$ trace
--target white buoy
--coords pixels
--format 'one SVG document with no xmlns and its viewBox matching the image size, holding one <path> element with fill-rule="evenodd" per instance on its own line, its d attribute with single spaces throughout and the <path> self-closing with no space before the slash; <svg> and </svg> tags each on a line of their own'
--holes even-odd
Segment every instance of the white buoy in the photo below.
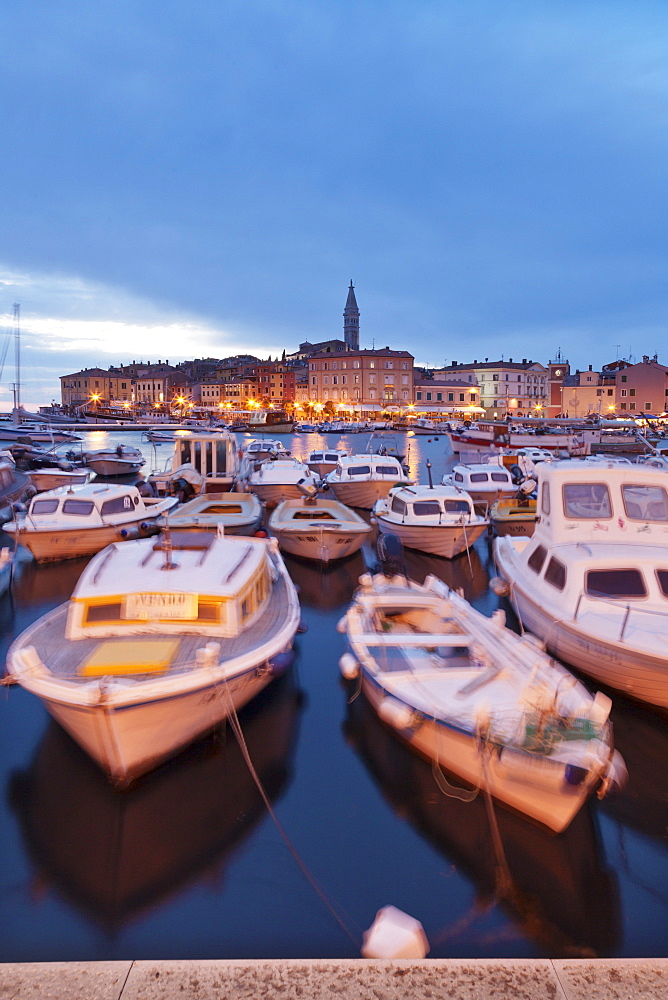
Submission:
<svg viewBox="0 0 668 1000">
<path fill-rule="evenodd" d="M 412 708 L 404 703 L 390 696 L 385 696 L 379 704 L 377 710 L 379 717 L 389 725 L 398 730 L 403 730 L 411 728 L 415 721 L 415 714 Z"/>
<path fill-rule="evenodd" d="M 389 959 L 424 959 L 429 951 L 429 944 L 421 922 L 393 906 L 389 905 L 379 910 L 371 927 L 363 935 L 362 956 L 366 958 Z"/>
<path fill-rule="evenodd" d="M 359 675 L 359 665 L 354 656 L 350 653 L 345 653 L 340 657 L 339 664 L 340 670 L 344 678 L 350 680 L 357 678 Z"/>
</svg>

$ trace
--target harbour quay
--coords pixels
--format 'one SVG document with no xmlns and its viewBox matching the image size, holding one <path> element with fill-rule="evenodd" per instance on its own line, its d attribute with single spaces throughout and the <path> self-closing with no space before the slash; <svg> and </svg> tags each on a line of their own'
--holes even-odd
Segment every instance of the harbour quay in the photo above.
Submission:
<svg viewBox="0 0 668 1000">
<path fill-rule="evenodd" d="M 447 959 L 419 961 L 326 960 L 285 960 L 136 961 L 7 964 L 0 966 L 0 996 L 20 1000 L 37 997 L 47 1000 L 70 1000 L 74 995 L 86 1000 L 162 1000 L 167 998 L 224 1000 L 299 1000 L 306 996 L 314 1000 L 335 995 L 342 1000 L 382 997 L 389 1000 L 407 997 L 418 1000 L 446 997 L 456 1000 L 615 1000 L 664 1000 L 668 994 L 668 959 L 566 960 L 469 960 Z"/>
</svg>

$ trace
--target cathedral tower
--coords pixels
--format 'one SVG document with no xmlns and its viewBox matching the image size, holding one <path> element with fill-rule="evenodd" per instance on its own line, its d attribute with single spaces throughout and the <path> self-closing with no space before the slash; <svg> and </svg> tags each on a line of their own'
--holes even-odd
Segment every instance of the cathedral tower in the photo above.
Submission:
<svg viewBox="0 0 668 1000">
<path fill-rule="evenodd" d="M 347 300 L 343 314 L 344 320 L 344 339 L 347 350 L 359 350 L 359 311 L 356 300 L 352 279 L 348 291 Z"/>
</svg>

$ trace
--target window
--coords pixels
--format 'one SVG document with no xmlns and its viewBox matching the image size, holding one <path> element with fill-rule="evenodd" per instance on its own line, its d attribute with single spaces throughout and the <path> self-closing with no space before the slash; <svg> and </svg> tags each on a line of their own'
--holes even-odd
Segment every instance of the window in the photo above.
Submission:
<svg viewBox="0 0 668 1000">
<path fill-rule="evenodd" d="M 468 502 L 465 500 L 446 500 L 444 502 L 444 508 L 446 513 L 468 513 L 470 509 Z"/>
<path fill-rule="evenodd" d="M 582 519 L 586 518 L 593 519 L 608 518 L 612 516 L 611 502 L 607 486 L 603 483 L 572 483 L 563 485 L 564 514 L 569 517 Z"/>
<path fill-rule="evenodd" d="M 477 482 L 477 483 L 484 482 L 488 482 L 488 473 L 472 473 L 470 476 L 470 480 L 472 483 Z"/>
<path fill-rule="evenodd" d="M 607 394 L 609 397 L 613 396 L 614 392 L 614 390 L 610 388 L 607 389 Z"/>
<path fill-rule="evenodd" d="M 498 381 L 499 379 L 499 375 L 494 373 L 492 377 L 493 381 Z"/>
<path fill-rule="evenodd" d="M 386 475 L 390 475 L 396 477 L 400 474 L 399 470 L 394 466 L 382 466 L 378 465 L 376 469 L 377 474 Z"/>
<path fill-rule="evenodd" d="M 393 369 L 393 362 L 391 361 L 385 361 L 385 366 L 384 364 L 385 369 Z"/>
<path fill-rule="evenodd" d="M 329 378 L 328 376 L 324 376 L 323 380 L 323 384 L 326 385 L 330 384 L 329 383 Z"/>
<path fill-rule="evenodd" d="M 420 401 L 422 400 L 422 393 L 421 391 L 417 391 L 416 394 L 416 399 Z"/>
<path fill-rule="evenodd" d="M 626 514 L 629 519 L 645 521 L 668 521 L 668 496 L 665 489 L 661 486 L 627 485 L 622 485 L 622 495 Z"/>
<path fill-rule="evenodd" d="M 547 482 L 543 482 L 541 488 L 541 508 L 542 512 L 549 515 L 550 511 L 550 497 L 549 486 Z"/>
<path fill-rule="evenodd" d="M 627 381 L 627 377 L 626 375 L 622 375 L 621 378 L 621 382 L 626 383 Z"/>
<path fill-rule="evenodd" d="M 627 395 L 627 391 L 626 389 L 622 389 L 621 391 L 621 395 L 622 397 L 626 397 Z"/>
<path fill-rule="evenodd" d="M 634 388 L 630 388 L 629 391 L 629 395 L 630 397 L 634 397 L 636 395 L 636 391 Z"/>
<path fill-rule="evenodd" d="M 645 410 L 651 410 L 651 403 L 649 402 L 645 402 L 644 406 Z"/>
<path fill-rule="evenodd" d="M 427 401 L 431 401 L 432 399 L 432 394 L 431 392 L 427 392 L 426 395 L 426 399 Z"/>
<path fill-rule="evenodd" d="M 408 362 L 402 362 L 402 369 L 404 370 L 408 370 L 409 366 Z"/>
<path fill-rule="evenodd" d="M 392 512 L 404 517 L 407 511 L 407 504 L 403 501 L 396 497 L 393 497 L 391 507 Z"/>
<path fill-rule="evenodd" d="M 668 570 L 664 570 L 658 569 L 656 573 L 657 578 L 661 592 L 664 597 L 668 597 Z"/>
<path fill-rule="evenodd" d="M 101 514 L 104 518 L 105 515 L 121 513 L 133 510 L 133 505 L 131 495 L 123 495 L 104 502 L 101 508 Z"/>
<path fill-rule="evenodd" d="M 459 401 L 462 402 L 465 400 L 465 394 L 463 393 L 459 393 Z"/>
<path fill-rule="evenodd" d="M 58 500 L 38 500 L 34 501 L 30 510 L 31 515 L 43 515 L 52 513 L 56 511 L 58 507 Z"/>
<path fill-rule="evenodd" d="M 558 590 L 563 590 L 566 583 L 566 568 L 564 564 L 555 557 L 552 556 L 545 572 L 544 579 Z"/>
<path fill-rule="evenodd" d="M 442 394 L 441 392 L 437 392 L 436 396 L 436 400 L 438 401 L 442 401 Z"/>
<path fill-rule="evenodd" d="M 536 573 L 540 573 L 546 557 L 547 551 L 545 547 L 539 544 L 533 552 L 532 552 L 527 561 L 528 566 Z"/>
<path fill-rule="evenodd" d="M 462 474 L 458 472 L 454 474 L 454 481 L 457 482 L 463 482 L 463 476 Z"/>
<path fill-rule="evenodd" d="M 439 515 L 441 512 L 439 503 L 436 501 L 421 501 L 413 503 L 413 513 L 417 516 Z"/>
<path fill-rule="evenodd" d="M 639 598 L 648 596 L 643 576 L 639 570 L 634 568 L 625 568 L 623 569 L 601 570 L 590 570 L 585 575 L 585 590 L 588 595 L 618 599 Z"/>
<path fill-rule="evenodd" d="M 348 472 L 349 476 L 360 475 L 369 475 L 371 472 L 370 466 L 366 465 L 361 465 L 359 466 L 349 467 Z"/>
<path fill-rule="evenodd" d="M 499 472 L 492 472 L 490 477 L 492 482 L 501 483 L 511 485 L 511 479 L 509 473 Z"/>
<path fill-rule="evenodd" d="M 374 362 L 373 360 L 369 362 L 369 367 L 372 369 L 376 368 L 375 367 L 375 360 Z"/>
<path fill-rule="evenodd" d="M 448 400 L 449 402 L 453 402 L 454 400 L 454 394 L 453 392 L 449 392 L 448 395 Z"/>
<path fill-rule="evenodd" d="M 68 499 L 63 502 L 62 511 L 63 514 L 83 516 L 87 516 L 92 513 L 94 506 L 93 502 L 89 501 L 73 499 Z"/>
<path fill-rule="evenodd" d="M 333 376 L 332 379 L 332 383 L 335 385 L 339 384 L 338 383 L 338 376 Z"/>
</svg>

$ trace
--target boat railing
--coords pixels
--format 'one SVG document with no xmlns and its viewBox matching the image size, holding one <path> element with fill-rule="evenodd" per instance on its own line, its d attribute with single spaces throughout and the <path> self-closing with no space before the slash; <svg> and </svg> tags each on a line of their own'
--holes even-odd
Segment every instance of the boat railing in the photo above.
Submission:
<svg viewBox="0 0 668 1000">
<path fill-rule="evenodd" d="M 628 623 L 632 612 L 652 616 L 664 618 L 668 617 L 668 612 L 636 606 L 629 603 L 623 603 L 616 599 L 587 593 L 581 591 L 578 597 L 573 617 L 573 621 L 577 621 L 583 598 L 596 602 L 608 605 L 618 611 L 624 611 L 618 641 L 623 641 Z"/>
</svg>

